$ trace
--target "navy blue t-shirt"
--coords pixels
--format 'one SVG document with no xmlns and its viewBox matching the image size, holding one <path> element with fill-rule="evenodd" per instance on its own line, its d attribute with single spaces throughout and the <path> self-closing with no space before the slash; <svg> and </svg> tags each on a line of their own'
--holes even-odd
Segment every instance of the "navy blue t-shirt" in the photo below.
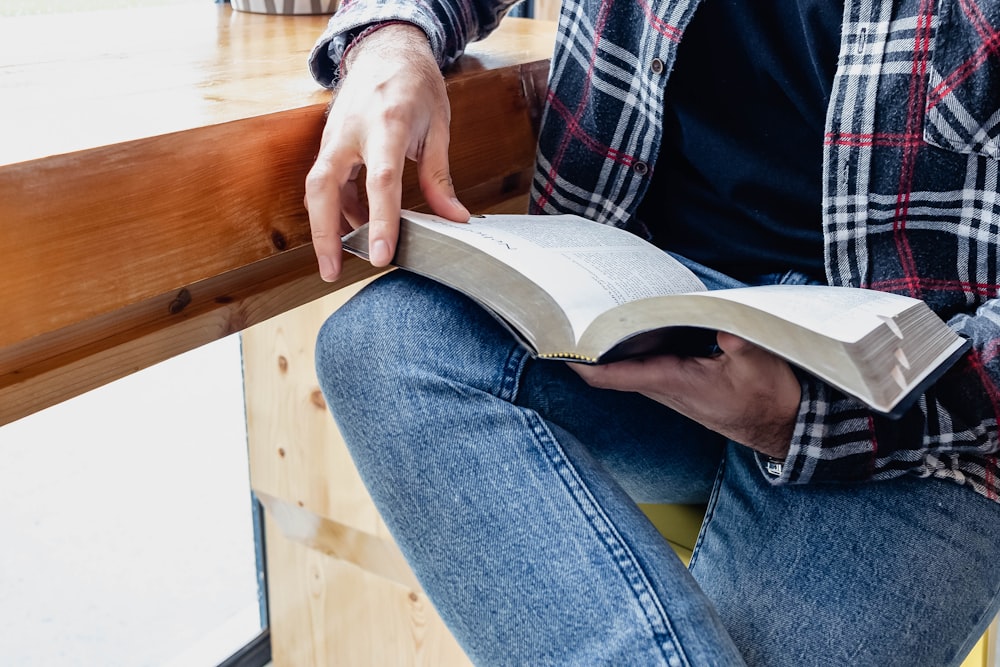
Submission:
<svg viewBox="0 0 1000 667">
<path fill-rule="evenodd" d="M 837 62 L 844 0 L 791 0 L 780 2 L 757 0 L 705 0 L 697 10 L 679 46 L 675 67 L 667 85 L 663 143 L 648 192 L 637 213 L 658 245 L 745 281 L 769 273 L 795 269 L 822 281 L 824 277 L 821 216 L 822 156 L 824 122 Z"/>
</svg>

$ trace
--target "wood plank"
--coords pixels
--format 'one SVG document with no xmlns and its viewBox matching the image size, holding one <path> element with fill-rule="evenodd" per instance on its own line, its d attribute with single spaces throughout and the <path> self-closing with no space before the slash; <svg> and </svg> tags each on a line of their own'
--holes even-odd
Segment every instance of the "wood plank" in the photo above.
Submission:
<svg viewBox="0 0 1000 667">
<path fill-rule="evenodd" d="M 317 332 L 327 316 L 361 287 L 360 283 L 311 302 L 243 332 L 242 343 L 251 487 L 258 494 L 283 500 L 318 516 L 378 538 L 388 538 L 388 533 L 358 475 L 320 391 L 314 364 L 314 349 Z"/>
<path fill-rule="evenodd" d="M 206 2 L 199 4 L 0 18 L 0 91 L 4 102 L 0 111 L 0 166 L 219 124 L 315 105 L 325 107 L 330 95 L 312 81 L 305 66 L 310 50 L 329 18 L 324 16 L 271 16 L 232 11 L 229 5 Z M 548 59 L 552 52 L 554 27 L 511 18 L 485 42 L 471 44 L 451 75 L 498 69 Z"/>
<path fill-rule="evenodd" d="M 310 277 L 315 271 L 303 198 L 305 177 L 318 145 L 328 94 L 295 81 L 305 78 L 304 59 L 320 29 L 315 18 L 246 15 L 215 5 L 214 16 L 167 55 L 161 39 L 132 58 L 122 55 L 138 45 L 128 34 L 149 26 L 117 24 L 113 36 L 106 27 L 79 25 L 49 34 L 43 44 L 66 37 L 60 52 L 45 59 L 28 43 L 36 17 L 0 21 L 0 71 L 0 91 L 7 91 L 0 140 L 0 245 L 9 249 L 0 265 L 4 321 L 0 328 L 0 423 L 4 423 L 273 315 L 331 290 Z M 458 195 L 475 211 L 527 190 L 552 32 L 530 21 L 512 21 L 501 33 L 474 47 L 448 77 L 453 109 L 452 163 Z M 59 72 L 71 58 L 73 71 L 89 71 L 84 62 L 107 79 L 90 79 L 74 102 L 73 119 L 58 124 L 39 109 L 64 108 Z M 404 205 L 420 209 L 422 201 L 412 167 L 406 175 Z M 161 16 L 131 10 L 114 15 L 132 20 Z M 348 279 L 366 274 L 361 268 L 349 268 Z M 195 24 L 209 8 L 199 6 Z M 133 117 L 144 117 L 147 123 L 137 127 Z M 94 146 L 81 145 L 81 132 Z M 165 65 L 178 55 L 176 67 Z"/>
<path fill-rule="evenodd" d="M 471 664 L 444 625 L 426 596 L 286 538 L 268 515 L 266 522 L 266 546 L 269 569 L 269 604 L 273 663 L 282 667 L 314 667 L 320 665 L 390 665 L 394 667 L 466 667 Z"/>
<path fill-rule="evenodd" d="M 340 287 L 373 274 L 371 266 L 355 258 L 344 264 L 344 279 L 332 285 L 321 281 L 311 266 L 311 247 L 304 247 L 275 262 L 261 262 L 243 269 L 195 284 L 176 293 L 135 304 L 116 313 L 115 323 L 97 320 L 31 340 L 15 350 L 20 356 L 11 356 L 16 365 L 13 371 L 0 377 L 0 424 L 9 422 L 95 388 L 160 361 L 226 336 L 332 292 Z M 172 312 L 183 303 L 189 304 L 178 312 Z"/>
<path fill-rule="evenodd" d="M 329 314 L 363 286 L 359 283 L 285 313 L 242 332 L 251 486 L 267 508 L 267 554 L 272 647 L 275 664 L 293 667 L 323 664 L 464 666 L 470 664 L 425 595 L 385 527 L 359 477 L 320 392 L 313 362 L 313 349 L 317 331 Z M 523 199 L 500 209 L 523 208 Z"/>
<path fill-rule="evenodd" d="M 312 82 L 304 66 L 310 48 L 329 18 L 321 16 L 281 17 L 234 12 L 228 5 L 206 2 L 199 5 L 139 8 L 0 18 L 0 88 L 5 92 L 0 131 L 0 164 L 8 164 L 265 115 L 310 104 L 324 105 L 329 95 Z"/>
<path fill-rule="evenodd" d="M 0 245 L 16 249 L 0 267 L 6 322 L 0 333 L 0 347 L 8 347 L 30 338 L 146 300 L 310 243 L 308 222 L 302 202 L 305 176 L 312 162 L 322 128 L 322 106 L 205 128 L 11 166 L 0 171 L 0 219 L 16 223 L 0 226 Z M 533 156 L 530 125 L 518 67 L 458 80 L 452 83 L 455 181 L 460 195 L 475 194 L 471 206 L 511 196 L 509 191 L 525 190 Z M 422 201 L 412 169 L 408 172 L 404 199 L 408 206 L 419 206 Z M 475 107 L 485 100 L 495 113 L 483 113 Z M 0 371 L 8 371 L 6 351 Z"/>
<path fill-rule="evenodd" d="M 368 572 L 417 592 L 422 590 L 421 586 L 393 540 L 387 536 L 379 537 L 319 516 L 291 502 L 257 491 L 257 496 L 285 538 L 299 543 L 336 559 L 350 563 Z"/>
</svg>

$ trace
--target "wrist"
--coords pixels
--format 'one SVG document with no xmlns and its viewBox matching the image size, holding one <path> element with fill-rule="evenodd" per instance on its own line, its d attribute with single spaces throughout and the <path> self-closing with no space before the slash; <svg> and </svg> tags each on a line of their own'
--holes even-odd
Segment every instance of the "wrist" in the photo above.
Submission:
<svg viewBox="0 0 1000 667">
<path fill-rule="evenodd" d="M 430 55 L 429 41 L 423 30 L 414 24 L 404 21 L 394 20 L 372 24 L 362 28 L 355 34 L 348 36 L 348 42 L 340 62 L 340 77 L 343 78 L 358 59 L 366 54 L 374 54 L 385 58 L 393 53 L 412 53 L 414 49 Z"/>
</svg>

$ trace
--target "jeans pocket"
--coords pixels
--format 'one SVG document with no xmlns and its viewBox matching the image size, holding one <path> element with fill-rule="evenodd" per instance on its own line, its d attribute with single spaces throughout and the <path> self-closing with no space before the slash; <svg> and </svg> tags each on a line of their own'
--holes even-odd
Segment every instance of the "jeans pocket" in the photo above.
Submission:
<svg viewBox="0 0 1000 667">
<path fill-rule="evenodd" d="M 964 0 L 940 0 L 937 25 L 929 75 L 923 136 L 928 143 L 955 152 L 1000 158 L 1000 29 L 1000 2 L 975 3 Z"/>
</svg>

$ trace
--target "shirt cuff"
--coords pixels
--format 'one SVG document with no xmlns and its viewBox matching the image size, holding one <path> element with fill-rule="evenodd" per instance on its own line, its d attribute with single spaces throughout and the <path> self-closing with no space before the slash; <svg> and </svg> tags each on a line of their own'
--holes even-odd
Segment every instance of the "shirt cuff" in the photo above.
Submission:
<svg viewBox="0 0 1000 667">
<path fill-rule="evenodd" d="M 418 3 L 403 5 L 393 4 L 371 7 L 361 2 L 353 2 L 344 6 L 332 18 L 325 31 L 312 50 L 309 61 L 310 70 L 315 80 L 325 87 L 334 88 L 340 81 L 340 64 L 352 42 L 365 31 L 379 25 L 405 23 L 418 27 L 427 35 L 431 50 L 441 68 L 458 56 L 458 52 L 449 59 L 445 52 L 448 42 L 445 38 L 444 29 L 437 17 L 430 13 L 423 12 Z"/>
<path fill-rule="evenodd" d="M 800 405 L 788 453 L 783 462 L 756 452 L 757 462 L 762 474 L 772 485 L 805 484 L 819 482 L 855 482 L 870 479 L 873 472 L 876 444 L 872 415 L 863 405 L 813 377 L 795 369 L 801 388 Z"/>
</svg>

